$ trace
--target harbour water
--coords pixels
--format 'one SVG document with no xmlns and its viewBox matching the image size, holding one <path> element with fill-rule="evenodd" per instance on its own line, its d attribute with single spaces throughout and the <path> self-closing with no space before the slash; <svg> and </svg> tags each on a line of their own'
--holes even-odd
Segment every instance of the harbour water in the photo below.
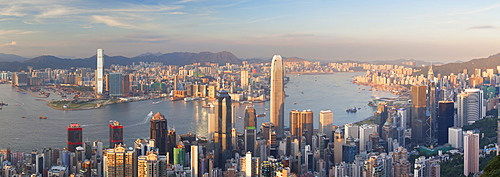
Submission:
<svg viewBox="0 0 500 177">
<path fill-rule="evenodd" d="M 151 111 L 163 113 L 167 119 L 169 127 L 175 128 L 178 134 L 184 134 L 188 132 L 206 135 L 208 125 L 207 120 L 209 108 L 202 108 L 206 101 L 193 101 L 189 102 L 179 101 L 172 102 L 166 99 L 159 99 L 109 105 L 104 108 L 88 110 L 70 111 L 55 110 L 45 105 L 45 101 L 36 101 L 37 98 L 22 91 L 16 92 L 17 88 L 11 86 L 7 84 L 0 84 L 0 101 L 10 104 L 0 111 L 0 150 L 9 147 L 16 151 L 29 151 L 46 147 L 61 148 L 66 147 L 66 126 L 74 122 L 83 126 L 83 139 L 89 141 L 102 140 L 105 145 L 109 145 L 109 120 L 118 120 L 124 127 L 124 144 L 131 145 L 136 138 L 149 138 L 149 119 L 148 115 Z M 362 120 L 372 115 L 375 109 L 366 105 L 371 98 L 371 93 L 368 86 L 359 86 L 351 83 L 352 77 L 364 73 L 334 73 L 336 74 L 312 75 L 288 75 L 290 81 L 286 86 L 285 91 L 288 96 L 285 100 L 285 125 L 288 125 L 288 111 L 295 109 L 300 110 L 311 109 L 314 113 L 314 127 L 318 127 L 318 115 L 320 110 L 329 109 L 334 112 L 334 124 L 339 125 Z M 268 112 L 268 102 L 254 104 L 258 114 Z M 235 104 L 236 117 L 244 116 L 245 104 Z M 238 133 L 243 131 L 243 119 L 235 119 Z M 354 107 L 361 108 L 355 113 L 347 113 L 345 109 Z M 259 117 L 258 124 L 269 121 L 269 117 Z M 38 119 L 41 115 L 48 119 Z"/>
</svg>

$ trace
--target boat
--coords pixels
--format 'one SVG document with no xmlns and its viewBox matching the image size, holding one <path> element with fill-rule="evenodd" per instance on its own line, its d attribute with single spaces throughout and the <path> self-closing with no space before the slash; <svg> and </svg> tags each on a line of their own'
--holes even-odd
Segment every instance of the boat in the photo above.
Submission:
<svg viewBox="0 0 500 177">
<path fill-rule="evenodd" d="M 66 105 L 63 105 L 64 110 L 65 109 L 69 108 L 69 105 L 65 104 Z"/>
<path fill-rule="evenodd" d="M 295 102 L 292 104 L 296 105 L 298 103 Z"/>
<path fill-rule="evenodd" d="M 199 97 L 188 97 L 184 98 L 184 101 L 188 102 L 189 101 L 199 100 L 201 98 Z"/>
<path fill-rule="evenodd" d="M 153 116 L 154 112 L 153 114 L 153 111 L 150 111 L 150 114 L 149 112 L 147 116 L 151 116 L 149 117 Z"/>
<path fill-rule="evenodd" d="M 39 119 L 47 119 L 47 117 L 45 117 L 41 115 L 40 115 Z"/>
<path fill-rule="evenodd" d="M 23 118 L 25 118 L 25 116 L 20 117 Z"/>
<path fill-rule="evenodd" d="M 265 117 L 266 115 L 266 113 L 262 113 L 264 114 L 260 114 L 255 117 Z"/>
<path fill-rule="evenodd" d="M 160 101 L 155 101 L 157 102 L 152 102 L 152 104 L 157 104 L 162 102 Z"/>
<path fill-rule="evenodd" d="M 214 107 L 211 103 L 204 105 L 201 107 L 205 108 L 209 108 Z"/>
<path fill-rule="evenodd" d="M 3 102 L 4 101 L 0 102 L 0 106 L 8 106 L 8 104 Z"/>
<path fill-rule="evenodd" d="M 351 113 L 356 113 L 357 112 L 357 108 L 355 107 L 353 108 L 346 108 L 346 112 Z"/>
</svg>

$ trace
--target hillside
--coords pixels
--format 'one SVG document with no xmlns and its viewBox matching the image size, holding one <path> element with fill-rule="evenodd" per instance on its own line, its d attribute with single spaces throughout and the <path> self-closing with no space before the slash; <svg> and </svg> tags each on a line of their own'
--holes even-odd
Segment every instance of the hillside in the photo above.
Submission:
<svg viewBox="0 0 500 177">
<path fill-rule="evenodd" d="M 113 64 L 124 65 L 129 65 L 135 62 L 161 62 L 166 65 L 184 65 L 194 63 L 202 63 L 209 62 L 223 64 L 227 63 L 240 64 L 241 62 L 236 56 L 229 52 L 224 51 L 222 52 L 214 53 L 208 52 L 192 53 L 182 52 L 170 53 L 158 55 L 153 54 L 136 56 L 131 58 L 120 56 L 105 56 L 105 68 L 109 68 L 109 66 Z M 96 57 L 95 55 L 91 57 L 82 59 L 64 59 L 53 56 L 41 56 L 21 62 L 0 62 L 0 70 L 5 71 L 15 71 L 26 70 L 27 66 L 33 67 L 34 69 L 47 68 L 61 69 L 73 67 L 77 67 L 96 68 Z"/>
<path fill-rule="evenodd" d="M 433 66 L 434 74 L 437 75 L 437 74 L 448 75 L 452 73 L 456 74 L 461 72 L 465 69 L 469 70 L 468 71 L 468 74 L 472 74 L 474 73 L 474 69 L 479 69 L 483 70 L 490 69 L 496 69 L 497 66 L 500 66 L 500 53 L 488 57 L 486 58 L 474 59 L 466 62 L 460 63 L 450 63 L 438 66 Z M 427 74 L 429 67 L 428 66 L 424 67 L 416 68 L 422 70 L 419 72 L 414 73 L 414 75 Z"/>
<path fill-rule="evenodd" d="M 13 62 L 17 61 L 18 62 L 22 62 L 28 60 L 28 58 L 25 58 L 17 55 L 9 54 L 0 53 L 0 61 L 9 62 Z"/>
</svg>

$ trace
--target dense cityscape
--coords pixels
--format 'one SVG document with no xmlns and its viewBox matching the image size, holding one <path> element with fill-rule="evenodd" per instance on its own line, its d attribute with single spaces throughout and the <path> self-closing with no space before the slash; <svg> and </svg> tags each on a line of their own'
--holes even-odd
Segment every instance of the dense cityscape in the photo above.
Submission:
<svg viewBox="0 0 500 177">
<path fill-rule="evenodd" d="M 20 72 L 1 71 L 0 80 L 41 100 L 49 97 L 51 93 L 61 95 L 61 100 L 45 100 L 51 108 L 63 111 L 101 109 L 108 105 L 160 98 L 186 102 L 204 100 L 211 102 L 203 107 L 210 109 L 206 137 L 192 133 L 178 134 L 175 129 L 169 129 L 169 116 L 161 112 L 149 113 L 149 139 L 138 139 L 132 144 L 124 144 L 123 136 L 128 130 L 116 120 L 109 120 L 109 140 L 88 140 L 82 133 L 83 127 L 76 122 L 67 125 L 67 147 L 47 147 L 29 152 L 23 152 L 8 148 L 0 150 L 1 176 L 210 176 L 320 176 L 359 176 L 372 177 L 413 176 L 480 175 L 484 169 L 484 158 L 495 156 L 497 147 L 496 125 L 498 104 L 499 68 L 493 69 L 466 71 L 448 75 L 434 74 L 432 66 L 426 66 L 427 74 L 413 75 L 419 71 L 412 60 L 399 65 L 359 63 L 326 63 L 284 59 L 276 54 L 269 63 L 250 63 L 244 60 L 242 64 L 195 63 L 181 66 L 142 62 L 126 66 L 114 65 L 104 69 L 105 57 L 103 49 L 97 49 L 96 69 L 88 68 L 54 69 L 49 68 L 39 69 L 29 68 Z M 343 125 L 334 125 L 334 116 L 331 110 L 314 112 L 305 107 L 301 110 L 284 111 L 285 89 L 289 80 L 286 74 L 329 74 L 360 71 L 358 76 L 352 79 L 352 84 L 371 85 L 371 90 L 392 93 L 387 97 L 375 97 L 367 104 L 377 108 L 373 116 L 359 122 L 353 122 Z M 479 122 L 491 120 L 495 123 L 494 135 L 469 128 Z M 269 115 L 258 114 L 252 104 L 269 101 Z M 442 167 L 459 160 L 461 171 L 457 173 L 444 172 Z M 246 104 L 244 117 L 235 117 L 233 104 Z M 236 119 L 244 119 L 244 132 L 236 131 Z M 268 116 L 270 121 L 257 125 L 257 117 Z M 346 112 L 354 114 L 361 108 L 347 108 Z M 3 102 L 1 107 L 13 106 Z M 48 119 L 41 115 L 39 119 Z M 286 126 L 285 119 L 289 120 Z"/>
</svg>

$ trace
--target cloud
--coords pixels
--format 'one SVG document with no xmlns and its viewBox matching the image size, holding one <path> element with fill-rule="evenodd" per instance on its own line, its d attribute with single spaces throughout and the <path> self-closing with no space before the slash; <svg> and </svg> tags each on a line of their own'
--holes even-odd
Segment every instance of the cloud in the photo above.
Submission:
<svg viewBox="0 0 500 177">
<path fill-rule="evenodd" d="M 494 26 L 490 25 L 477 25 L 479 26 L 474 26 L 467 29 L 489 29 L 496 28 Z"/>
<path fill-rule="evenodd" d="M 282 34 L 278 34 L 266 35 L 256 36 L 257 38 L 261 38 L 278 37 L 312 37 L 317 36 L 311 33 L 284 33 Z"/>
<path fill-rule="evenodd" d="M 1 36 L 10 35 L 22 35 L 27 34 L 36 33 L 36 31 L 32 31 L 16 30 L 0 30 L 0 39 L 1 37 Z"/>
<path fill-rule="evenodd" d="M 182 0 L 177 2 L 174 4 L 179 4 L 192 2 L 199 1 L 197 0 Z"/>
<path fill-rule="evenodd" d="M 107 25 L 110 26 L 114 27 L 127 28 L 131 29 L 136 28 L 136 27 L 130 24 L 125 23 L 114 17 L 109 16 L 97 15 L 92 15 L 91 17 L 93 18 L 92 22 L 95 23 L 102 23 Z"/>
<path fill-rule="evenodd" d="M 15 41 L 11 41 L 10 43 L 0 44 L 0 47 L 12 46 L 16 46 L 17 44 L 17 42 Z"/>
</svg>

